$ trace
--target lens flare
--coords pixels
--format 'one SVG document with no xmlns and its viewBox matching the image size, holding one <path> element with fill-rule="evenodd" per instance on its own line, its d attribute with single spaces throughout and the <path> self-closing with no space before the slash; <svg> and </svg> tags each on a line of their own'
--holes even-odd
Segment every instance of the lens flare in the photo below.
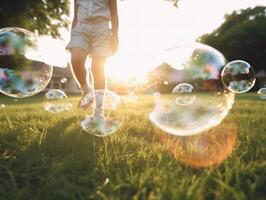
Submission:
<svg viewBox="0 0 266 200">
<path fill-rule="evenodd" d="M 198 135 L 185 137 L 179 137 L 167 135 L 159 130 L 156 135 L 158 140 L 169 152 L 175 158 L 187 165 L 196 168 L 205 168 L 218 165 L 222 163 L 225 159 L 229 157 L 232 153 L 236 144 L 237 138 L 237 132 L 236 127 L 233 123 L 227 122 L 229 123 L 223 123 L 216 127 L 208 131 Z"/>
</svg>

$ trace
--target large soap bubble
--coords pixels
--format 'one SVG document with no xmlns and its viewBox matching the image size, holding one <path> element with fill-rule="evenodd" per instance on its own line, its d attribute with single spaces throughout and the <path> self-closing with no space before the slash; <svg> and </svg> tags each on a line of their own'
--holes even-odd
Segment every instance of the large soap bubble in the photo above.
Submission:
<svg viewBox="0 0 266 200">
<path fill-rule="evenodd" d="M 153 110 L 149 115 L 151 122 L 164 131 L 174 135 L 184 136 L 202 133 L 219 124 L 229 112 L 234 102 L 234 94 L 229 92 L 225 89 L 221 80 L 221 72 L 226 63 L 225 57 L 218 50 L 206 45 L 197 43 L 195 44 L 176 47 L 168 50 L 154 59 L 157 62 L 153 62 L 154 67 L 147 75 L 147 81 L 137 88 L 138 92 L 149 93 L 160 92 L 161 96 L 155 100 L 155 105 Z M 188 97 L 185 95 L 182 100 L 182 95 L 180 91 L 187 88 Z M 167 81 L 167 86 L 163 83 Z M 178 90 L 179 92 L 177 97 Z"/>
<path fill-rule="evenodd" d="M 222 76 L 222 80 L 225 87 L 232 92 L 237 93 L 244 93 L 248 91 L 254 86 L 256 79 L 256 77 L 255 72 L 252 66 L 248 63 L 244 61 L 240 60 L 236 60 L 227 64 L 224 68 L 221 75 Z"/>
<path fill-rule="evenodd" d="M 6 28 L 0 29 L 0 92 L 8 96 L 16 98 L 22 98 L 32 96 L 42 91 L 46 87 L 50 80 L 52 75 L 53 67 L 47 64 L 43 61 L 41 53 L 38 47 L 38 40 L 37 36 L 30 32 L 24 29 L 18 28 Z"/>
<path fill-rule="evenodd" d="M 51 113 L 59 113 L 64 111 L 68 111 L 72 109 L 73 105 L 68 101 L 68 97 L 67 96 L 62 90 L 56 89 L 50 89 L 50 90 L 46 92 L 45 96 L 47 100 L 47 101 L 44 106 L 45 110 Z"/>
<path fill-rule="evenodd" d="M 84 131 L 90 134 L 97 136 L 102 137 L 110 135 L 114 133 L 121 127 L 123 123 L 124 115 L 123 103 L 120 97 L 115 92 L 108 90 L 97 90 L 85 96 L 84 100 L 88 106 L 87 108 L 79 108 L 78 118 L 81 126 Z M 95 100 L 98 96 L 103 97 L 100 109 L 101 109 L 101 114 L 95 114 L 97 102 Z M 98 102 L 99 105 L 99 99 Z"/>
</svg>

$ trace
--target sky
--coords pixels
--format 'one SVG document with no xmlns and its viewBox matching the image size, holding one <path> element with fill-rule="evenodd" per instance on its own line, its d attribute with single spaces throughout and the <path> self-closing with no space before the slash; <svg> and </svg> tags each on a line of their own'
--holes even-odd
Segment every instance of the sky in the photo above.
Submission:
<svg viewBox="0 0 266 200">
<path fill-rule="evenodd" d="M 200 35 L 211 32 L 215 29 L 219 27 L 224 20 L 224 15 L 232 13 L 235 10 L 243 9 L 249 7 L 254 7 L 258 5 L 266 6 L 266 0 L 180 0 L 177 8 L 173 6 L 170 2 L 163 0 L 126 0 L 118 1 L 118 9 L 120 25 L 119 30 L 120 45 L 117 54 L 108 60 L 107 65 L 107 71 L 112 72 L 114 76 L 120 76 L 126 72 L 129 74 L 137 74 L 143 70 L 141 67 L 148 57 L 155 55 L 164 50 L 180 44 L 188 44 L 194 42 Z M 61 31 L 63 40 L 57 39 L 52 39 L 48 36 L 43 37 L 40 41 L 41 48 L 47 59 L 51 64 L 64 67 L 70 59 L 70 54 L 65 51 L 65 47 L 69 39 L 70 34 L 68 30 L 62 29 Z M 73 1 L 71 0 L 71 10 L 70 21 L 73 17 Z"/>
</svg>

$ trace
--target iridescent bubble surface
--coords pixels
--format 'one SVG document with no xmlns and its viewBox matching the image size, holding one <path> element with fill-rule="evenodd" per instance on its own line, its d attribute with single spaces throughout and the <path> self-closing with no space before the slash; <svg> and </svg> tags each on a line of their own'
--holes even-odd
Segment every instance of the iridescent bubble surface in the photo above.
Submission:
<svg viewBox="0 0 266 200">
<path fill-rule="evenodd" d="M 227 91 L 224 87 L 220 75 L 222 70 L 226 63 L 226 59 L 218 50 L 206 45 L 197 43 L 190 45 L 178 46 L 170 49 L 161 54 L 161 57 L 154 59 L 158 62 L 153 62 L 153 68 L 146 76 L 148 81 L 143 84 L 138 86 L 138 92 L 146 94 L 152 94 L 157 91 L 161 94 L 160 99 L 155 100 L 153 110 L 149 113 L 149 118 L 152 123 L 162 130 L 170 134 L 184 136 L 198 134 L 208 130 L 218 125 L 223 120 L 230 110 L 234 102 L 234 94 Z M 177 102 L 177 93 L 172 91 L 180 91 L 183 87 L 179 90 L 177 86 L 185 83 L 191 86 L 192 96 L 180 104 L 179 97 Z M 168 81 L 168 85 L 164 85 L 164 81 Z"/>
<path fill-rule="evenodd" d="M 193 92 L 193 86 L 187 83 L 182 83 L 178 85 L 173 89 L 172 95 L 176 95 L 176 104 L 185 106 L 189 105 L 195 101 L 196 97 Z"/>
<path fill-rule="evenodd" d="M 244 61 L 240 60 L 236 60 L 227 64 L 224 68 L 221 75 L 224 86 L 230 91 L 236 93 L 244 93 L 250 90 L 255 84 L 256 79 L 256 75 L 254 70 L 252 66 L 248 63 Z"/>
<path fill-rule="evenodd" d="M 68 111 L 72 109 L 73 105 L 68 101 L 68 97 L 67 96 L 62 90 L 54 89 L 50 89 L 45 95 L 47 101 L 44 106 L 45 110 L 51 113 L 59 113 L 64 111 Z"/>
<path fill-rule="evenodd" d="M 261 99 L 266 100 L 266 88 L 262 88 L 258 91 L 258 95 L 259 95 Z"/>
<path fill-rule="evenodd" d="M 120 97 L 115 92 L 108 90 L 98 90 L 86 95 L 83 99 L 82 105 L 87 105 L 87 107 L 80 107 L 78 111 L 78 115 L 79 123 L 84 131 L 90 134 L 100 137 L 104 137 L 112 134 L 116 132 L 120 129 L 123 124 L 124 116 L 123 108 L 123 104 Z"/>
<path fill-rule="evenodd" d="M 33 33 L 24 29 L 12 27 L 0 29 L 0 92 L 8 96 L 16 98 L 23 98 L 27 97 L 32 96 L 42 91 L 48 84 L 51 78 L 53 70 L 52 66 L 46 64 L 42 58 L 42 54 L 39 50 L 38 45 L 38 37 Z"/>
</svg>

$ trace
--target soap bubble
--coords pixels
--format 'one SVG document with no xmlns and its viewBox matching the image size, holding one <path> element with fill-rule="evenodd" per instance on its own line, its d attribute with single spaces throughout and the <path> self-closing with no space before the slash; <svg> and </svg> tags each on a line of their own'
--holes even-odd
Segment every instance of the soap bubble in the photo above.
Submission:
<svg viewBox="0 0 266 200">
<path fill-rule="evenodd" d="M 226 59 L 218 50 L 206 45 L 196 43 L 196 44 L 180 46 L 166 50 L 157 57 L 153 59 L 151 69 L 146 76 L 147 81 L 143 84 L 137 85 L 136 92 L 147 94 L 158 92 L 161 94 L 160 99 L 155 99 L 153 109 L 149 114 L 150 121 L 162 130 L 170 134 L 184 136 L 198 134 L 208 130 L 218 125 L 223 120 L 230 110 L 234 102 L 234 94 L 226 90 L 223 85 L 221 78 L 221 72 L 226 63 Z M 183 85 L 189 85 L 189 91 L 194 91 L 187 93 L 189 99 L 184 98 L 184 102 L 178 96 L 186 96 L 185 93 L 181 94 L 175 91 L 183 91 Z M 164 81 L 168 81 L 168 85 L 164 85 Z"/>
<path fill-rule="evenodd" d="M 45 103 L 44 107 L 46 111 L 53 113 L 59 113 L 64 111 L 68 111 L 72 109 L 73 105 L 69 102 L 68 103 L 67 95 L 61 90 L 55 89 L 51 89 L 47 92 L 46 92 L 45 96 L 48 101 L 48 102 Z"/>
<path fill-rule="evenodd" d="M 248 91 L 254 86 L 256 80 L 254 68 L 248 63 L 244 61 L 240 60 L 236 60 L 227 64 L 224 68 L 221 75 L 222 77 L 222 81 L 225 87 L 230 91 L 236 93 L 244 93 Z"/>
<path fill-rule="evenodd" d="M 120 97 L 115 92 L 108 90 L 98 90 L 86 95 L 84 99 L 84 103 L 88 105 L 86 109 L 80 107 L 78 115 L 79 123 L 84 131 L 90 134 L 97 136 L 102 137 L 110 135 L 114 133 L 122 126 L 124 117 L 123 104 Z M 101 100 L 99 100 L 103 98 L 101 107 Z M 95 104 L 95 99 L 98 99 L 96 103 Z"/>
<path fill-rule="evenodd" d="M 178 85 L 173 89 L 172 95 L 176 95 L 176 104 L 186 106 L 194 102 L 195 98 L 196 98 L 194 94 L 193 93 L 193 86 L 187 83 L 182 83 Z"/>
<path fill-rule="evenodd" d="M 0 29 L 0 92 L 8 96 L 16 98 L 23 98 L 27 97 L 32 96 L 42 91 L 48 84 L 51 78 L 53 69 L 52 66 L 48 65 L 43 61 L 41 53 L 38 47 L 38 40 L 37 36 L 33 33 L 21 28 L 14 28 L 6 28 Z"/>
<path fill-rule="evenodd" d="M 262 88 L 258 91 L 258 95 L 259 95 L 261 99 L 266 100 L 266 88 Z"/>
</svg>

